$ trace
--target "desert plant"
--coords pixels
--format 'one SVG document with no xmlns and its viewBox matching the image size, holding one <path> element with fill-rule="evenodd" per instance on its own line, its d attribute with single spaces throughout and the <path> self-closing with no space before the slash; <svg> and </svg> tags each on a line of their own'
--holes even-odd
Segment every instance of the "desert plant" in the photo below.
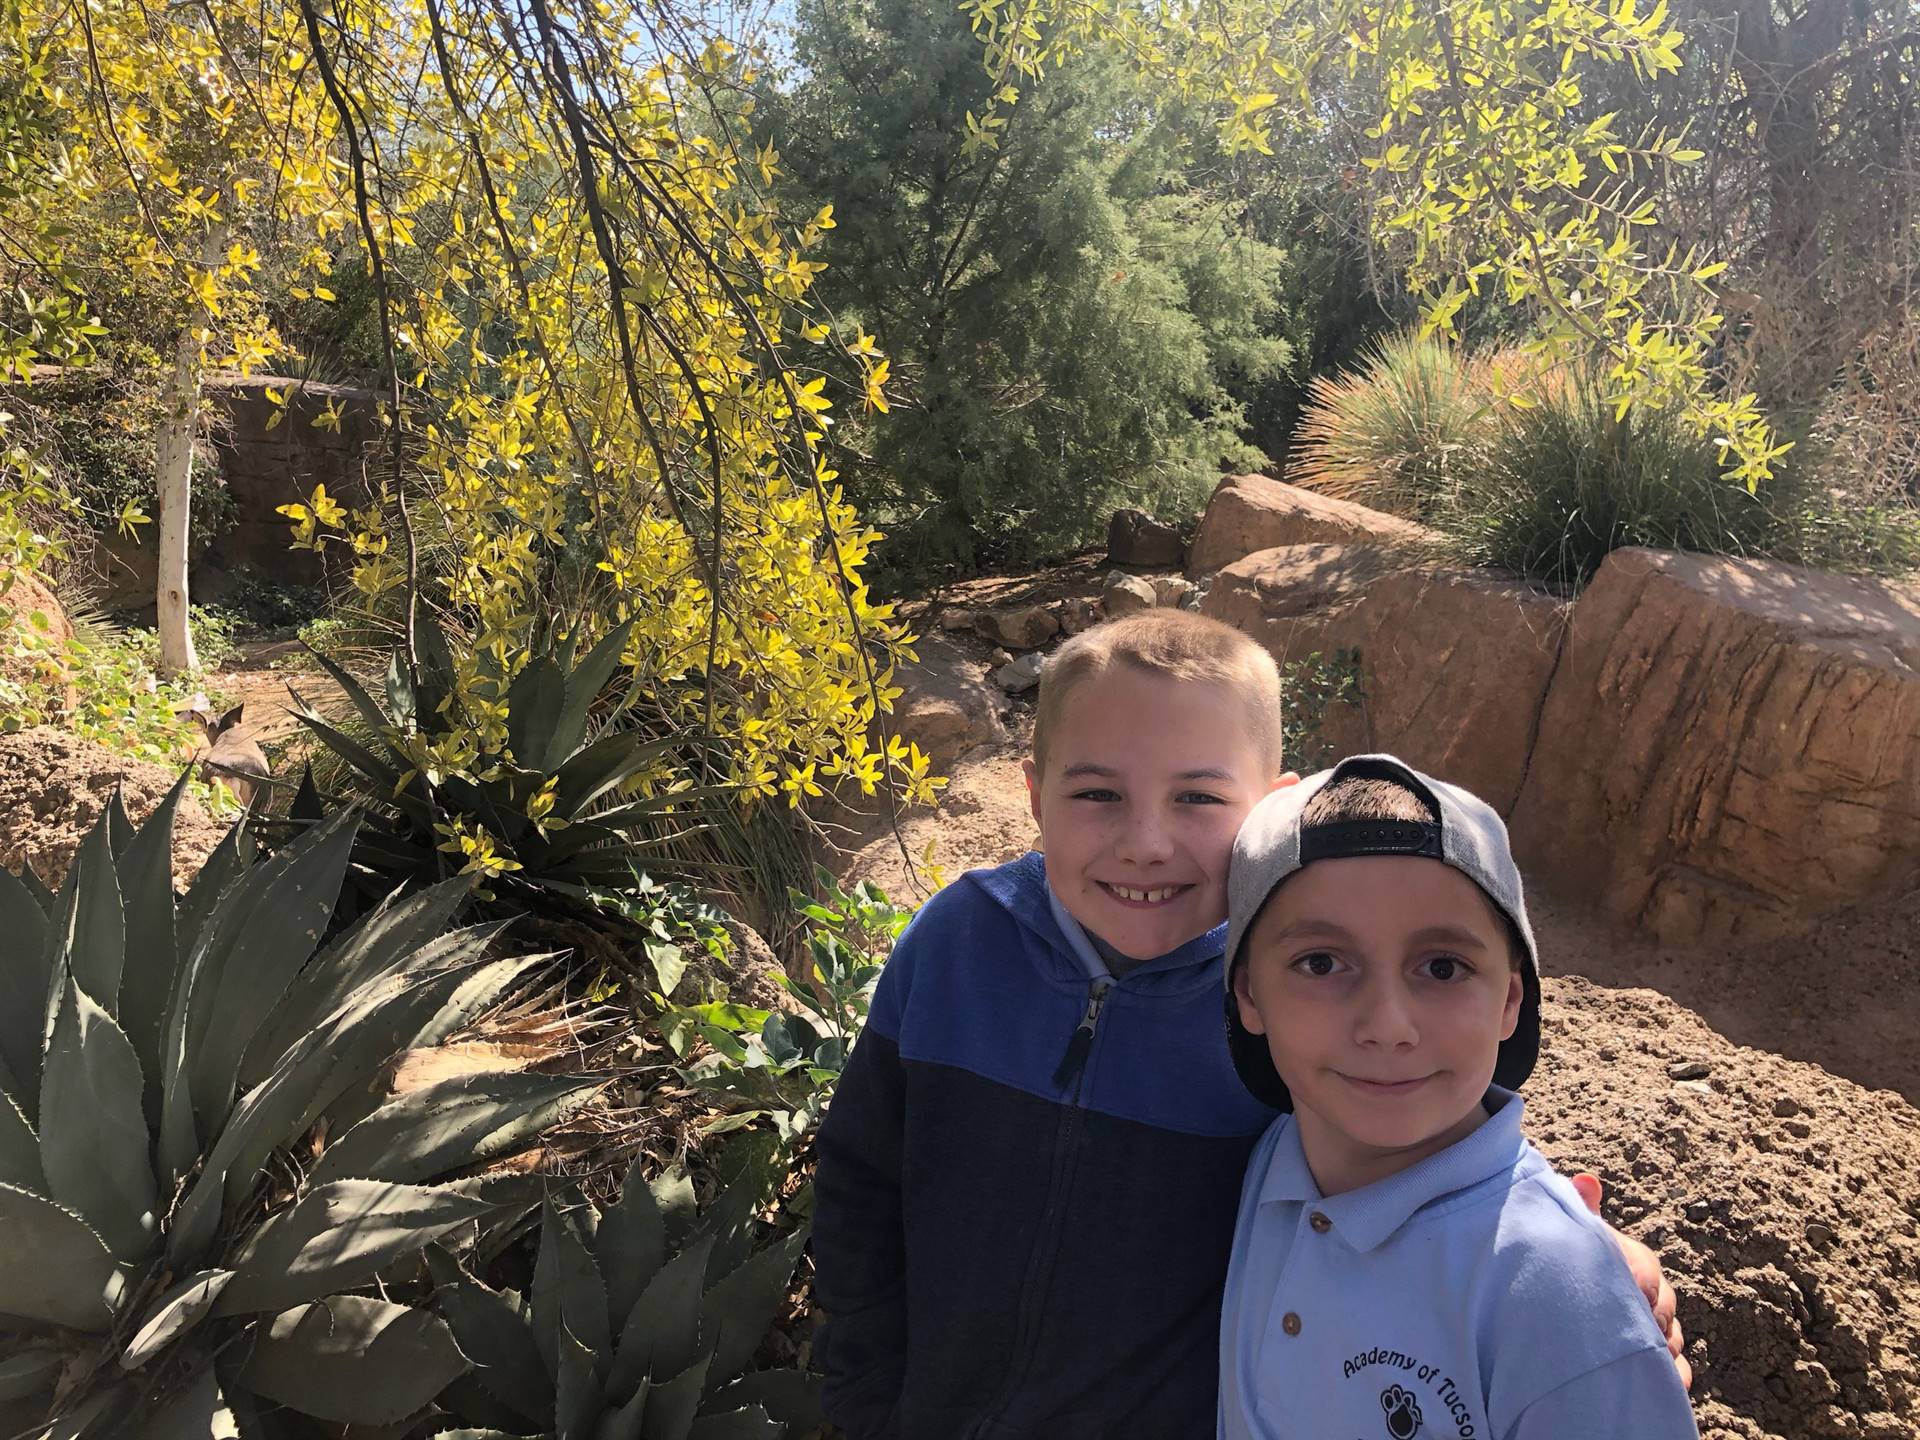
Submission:
<svg viewBox="0 0 1920 1440">
<path fill-rule="evenodd" d="M 295 694 L 294 714 L 341 761 L 352 778 L 356 798 L 372 806 L 354 858 L 370 870 L 393 879 L 431 880 L 452 871 L 498 880 L 567 887 L 616 886 L 631 878 L 635 859 L 697 827 L 700 804 L 735 797 L 734 787 L 663 784 L 676 762 L 701 748 L 697 735 L 659 738 L 643 728 L 605 723 L 591 740 L 588 735 L 632 632 L 632 621 L 616 627 L 583 655 L 569 636 L 554 637 L 504 685 L 505 726 L 449 726 L 445 711 L 455 703 L 453 647 L 438 625 L 423 620 L 416 631 L 417 665 L 410 666 L 401 645 L 391 651 L 383 694 L 377 698 L 345 668 L 317 652 L 315 657 L 348 698 L 357 716 L 357 734 L 336 725 Z M 296 807 L 297 817 L 309 822 L 317 812 L 311 795 Z"/>
<path fill-rule="evenodd" d="M 493 1289 L 444 1249 L 428 1253 L 437 1288 L 434 1303 L 475 1370 L 446 1394 L 443 1405 L 475 1430 L 444 1432 L 484 1440 L 530 1434 L 619 1440 L 770 1440 L 817 1425 L 820 1417 L 810 1380 L 792 1368 L 744 1374 L 781 1307 L 807 1234 L 804 1228 L 754 1252 L 755 1213 L 772 1176 L 763 1159 L 748 1163 L 702 1214 L 696 1214 L 693 1189 L 683 1174 L 646 1181 L 637 1162 L 628 1170 L 618 1202 L 600 1211 L 584 1200 L 543 1206 L 537 1260 L 528 1294 Z"/>
<path fill-rule="evenodd" d="M 354 817 L 338 814 L 258 863 L 236 827 L 178 899 L 171 884 L 171 829 L 184 780 L 138 831 L 115 800 L 84 841 L 59 895 L 0 871 L 0 1352 L 0 1432 L 105 1440 L 181 1434 L 288 1434 L 280 1422 L 251 1415 L 275 1407 L 338 1424 L 394 1425 L 419 1411 L 469 1364 L 440 1317 L 364 1290 L 430 1244 L 538 1201 L 521 1176 L 436 1181 L 519 1146 L 588 1097 L 599 1082 L 575 1077 L 497 1075 L 449 1081 L 383 1100 L 372 1084 L 399 1052 L 436 1043 L 502 996 L 545 957 L 497 953 L 498 926 L 446 930 L 468 882 L 387 899 L 321 949 L 354 840 Z"/>
<path fill-rule="evenodd" d="M 1309 401 L 1295 436 L 1295 454 L 1287 478 L 1304 487 L 1401 515 L 1424 517 L 1432 513 L 1460 474 L 1473 466 L 1487 440 L 1492 402 L 1486 366 L 1463 357 L 1458 347 L 1439 339 L 1403 333 L 1380 340 L 1358 370 L 1314 379 L 1309 388 Z"/>
<path fill-rule="evenodd" d="M 807 925 L 808 971 L 803 980 L 782 973 L 776 979 L 796 1003 L 796 1008 L 763 1010 L 731 1000 L 665 1007 L 660 1021 L 662 1032 L 678 1055 L 687 1056 L 701 1039 L 710 1049 L 680 1071 L 686 1084 L 728 1105 L 728 1114 L 708 1128 L 711 1134 L 768 1119 L 783 1142 L 791 1145 L 808 1135 L 821 1117 L 868 1011 L 872 992 L 890 948 L 913 915 L 910 909 L 895 905 L 872 882 L 861 880 L 848 892 L 824 869 L 817 871 L 818 901 L 795 890 L 791 900 Z"/>
</svg>

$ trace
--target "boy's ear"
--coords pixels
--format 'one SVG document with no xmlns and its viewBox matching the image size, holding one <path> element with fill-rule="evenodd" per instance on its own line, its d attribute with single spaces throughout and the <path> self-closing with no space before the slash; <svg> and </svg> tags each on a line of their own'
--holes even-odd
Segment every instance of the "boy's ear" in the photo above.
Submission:
<svg viewBox="0 0 1920 1440">
<path fill-rule="evenodd" d="M 1022 761 L 1022 769 L 1029 797 L 1030 807 L 1036 826 L 1042 826 L 1041 811 L 1040 777 L 1033 759 L 1029 757 Z"/>
<path fill-rule="evenodd" d="M 1290 787 L 1299 783 L 1302 777 L 1296 772 L 1289 771 L 1284 773 L 1273 781 L 1269 793 Z"/>
<path fill-rule="evenodd" d="M 1233 978 L 1233 990 L 1242 1026 L 1251 1034 L 1265 1034 L 1266 1028 L 1252 997 L 1249 978 L 1250 966 L 1242 959 L 1235 967 Z"/>
<path fill-rule="evenodd" d="M 1517 1027 L 1517 1021 L 1524 994 L 1524 985 L 1521 973 L 1510 970 L 1509 979 L 1509 987 L 1503 1013 L 1501 1035 L 1502 1041 L 1511 1038 Z"/>
</svg>

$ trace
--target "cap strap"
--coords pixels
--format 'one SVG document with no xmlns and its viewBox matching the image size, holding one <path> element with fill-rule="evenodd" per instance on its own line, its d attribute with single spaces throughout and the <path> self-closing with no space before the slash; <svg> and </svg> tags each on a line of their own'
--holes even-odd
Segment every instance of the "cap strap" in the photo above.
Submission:
<svg viewBox="0 0 1920 1440">
<path fill-rule="evenodd" d="M 1330 823 L 1302 828 L 1300 860 L 1301 865 L 1318 860 L 1381 854 L 1412 855 L 1444 860 L 1441 826 L 1436 823 L 1399 820 L 1368 820 Z"/>
</svg>

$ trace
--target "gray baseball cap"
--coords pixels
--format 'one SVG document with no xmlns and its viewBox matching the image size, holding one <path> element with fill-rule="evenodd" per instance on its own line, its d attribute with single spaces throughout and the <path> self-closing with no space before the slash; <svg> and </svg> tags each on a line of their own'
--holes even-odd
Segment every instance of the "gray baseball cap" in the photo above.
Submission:
<svg viewBox="0 0 1920 1440">
<path fill-rule="evenodd" d="M 1225 957 L 1225 1009 L 1230 1050 L 1238 1074 L 1253 1096 L 1281 1111 L 1292 1111 L 1292 1099 L 1273 1064 L 1265 1037 L 1244 1029 L 1233 991 L 1233 975 L 1246 937 L 1266 901 L 1285 879 L 1315 860 L 1373 855 L 1416 855 L 1438 860 L 1470 877 L 1511 924 L 1523 944 L 1523 999 L 1514 1034 L 1500 1045 L 1493 1082 L 1516 1090 L 1533 1070 L 1539 1048 L 1540 982 L 1537 949 L 1526 911 L 1521 877 L 1511 852 L 1506 827 L 1496 811 L 1467 790 L 1426 776 L 1389 755 L 1357 755 L 1264 798 L 1248 815 L 1236 839 L 1228 880 L 1229 926 Z M 1310 800 L 1327 785 L 1350 776 L 1384 780 L 1399 784 L 1424 802 L 1433 818 L 1429 822 L 1387 821 L 1349 822 L 1303 827 L 1300 820 Z"/>
</svg>

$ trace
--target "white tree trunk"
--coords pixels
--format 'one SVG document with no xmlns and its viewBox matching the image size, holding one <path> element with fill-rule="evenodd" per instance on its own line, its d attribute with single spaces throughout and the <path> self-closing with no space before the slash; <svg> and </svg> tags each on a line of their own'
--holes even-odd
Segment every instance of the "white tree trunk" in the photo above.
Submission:
<svg viewBox="0 0 1920 1440">
<path fill-rule="evenodd" d="M 156 603 L 160 677 L 170 679 L 199 667 L 189 622 L 189 564 L 193 442 L 199 428 L 205 355 L 203 338 L 211 319 L 204 306 L 196 302 L 190 310 L 177 341 L 174 367 L 163 394 L 163 413 L 156 449 L 156 489 L 158 516 L 158 569 Z M 203 236 L 201 263 L 208 271 L 218 264 L 227 243 L 227 227 L 215 226 Z"/>
</svg>

